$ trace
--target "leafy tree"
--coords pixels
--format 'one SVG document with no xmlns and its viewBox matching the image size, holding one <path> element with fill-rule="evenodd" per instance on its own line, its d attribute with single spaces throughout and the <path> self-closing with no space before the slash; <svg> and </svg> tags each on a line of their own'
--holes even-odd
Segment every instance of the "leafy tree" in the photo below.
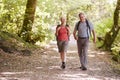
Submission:
<svg viewBox="0 0 120 80">
<path fill-rule="evenodd" d="M 60 16 L 64 15 L 67 16 L 67 22 L 70 26 L 72 31 L 76 22 L 77 20 L 78 22 L 78 13 L 82 11 L 86 13 L 90 19 L 91 20 L 95 21 L 99 21 L 102 18 L 106 18 L 106 14 L 107 15 L 109 16 L 111 8 L 112 9 L 108 3 L 109 0 L 73 0 L 38 0 L 36 6 L 36 12 L 27 10 L 27 6 L 26 3 L 27 5 L 28 0 L 20 1 L 22 0 L 2 0 L 2 2 L 0 6 L 1 8 L 0 19 L 1 23 L 0 21 L 1 30 L 16 34 L 24 38 L 25 41 L 34 43 L 39 42 L 45 42 L 50 40 L 54 38 L 54 32 L 50 30 L 54 28 L 55 28 L 56 25 L 59 24 L 59 20 Z M 29 7 L 33 7 L 31 6 L 34 5 L 34 1 L 30 0 L 31 1 L 31 5 L 28 5 Z M 27 15 L 32 15 L 32 17 L 31 18 Z M 30 8 L 33 9 L 35 9 L 34 8 Z"/>
<path fill-rule="evenodd" d="M 24 40 L 28 42 L 30 42 L 31 38 L 30 33 L 31 32 L 34 20 L 35 12 L 36 8 L 36 4 L 37 0 L 28 0 L 27 2 L 25 14 L 24 19 L 23 25 L 20 33 L 21 37 L 23 37 Z"/>
<path fill-rule="evenodd" d="M 120 5 L 119 7 L 120 3 L 120 0 L 117 0 L 117 4 L 116 8 L 114 12 L 114 24 L 110 31 L 107 33 L 106 32 L 105 39 L 103 46 L 104 47 L 106 48 L 104 49 L 111 50 L 112 45 L 116 38 L 119 32 L 120 28 L 119 23 L 118 25 L 119 19 L 119 15 Z"/>
<path fill-rule="evenodd" d="M 21 2 L 21 0 L 2 0 L 0 4 L 0 10 L 1 8 L 0 13 L 0 27 L 1 25 L 0 29 L 3 31 L 10 32 L 11 33 L 18 34 L 19 31 L 22 25 L 24 10 L 25 12 L 25 6 L 24 5 L 26 4 L 26 0 L 25 0 Z"/>
</svg>

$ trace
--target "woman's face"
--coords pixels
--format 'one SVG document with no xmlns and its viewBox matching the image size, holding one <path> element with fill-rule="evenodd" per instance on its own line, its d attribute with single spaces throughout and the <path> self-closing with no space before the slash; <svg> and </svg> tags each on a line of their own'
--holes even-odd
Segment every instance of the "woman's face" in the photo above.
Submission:
<svg viewBox="0 0 120 80">
<path fill-rule="evenodd" d="M 66 19 L 62 17 L 61 19 L 61 23 L 65 23 L 66 21 Z"/>
</svg>

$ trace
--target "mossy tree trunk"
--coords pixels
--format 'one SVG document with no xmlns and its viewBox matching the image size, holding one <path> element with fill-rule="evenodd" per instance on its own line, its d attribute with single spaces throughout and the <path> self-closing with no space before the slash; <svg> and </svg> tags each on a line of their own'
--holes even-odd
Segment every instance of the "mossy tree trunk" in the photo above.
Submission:
<svg viewBox="0 0 120 80">
<path fill-rule="evenodd" d="M 34 19 L 36 7 L 37 0 L 27 0 L 26 9 L 24 18 L 23 25 L 21 30 L 20 35 L 26 42 L 30 42 L 31 38 L 31 32 L 34 21 Z"/>
<path fill-rule="evenodd" d="M 103 46 L 106 50 L 111 50 L 112 45 L 116 38 L 118 34 L 120 27 L 118 23 L 119 22 L 119 18 L 120 4 L 120 0 L 118 0 L 117 3 L 116 8 L 114 12 L 114 23 L 112 28 L 107 34 L 106 32 L 105 39 Z"/>
</svg>

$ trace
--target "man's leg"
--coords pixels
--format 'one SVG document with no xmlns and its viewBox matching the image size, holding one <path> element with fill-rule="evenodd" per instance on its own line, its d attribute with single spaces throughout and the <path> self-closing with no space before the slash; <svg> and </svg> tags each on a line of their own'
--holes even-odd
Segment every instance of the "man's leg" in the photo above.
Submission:
<svg viewBox="0 0 120 80">
<path fill-rule="evenodd" d="M 77 42 L 78 52 L 78 53 L 80 60 L 81 68 L 82 68 L 84 64 L 83 63 L 84 60 L 83 55 L 82 48 L 82 44 L 83 40 L 79 38 Z"/>
<path fill-rule="evenodd" d="M 87 59 L 88 49 L 89 39 L 84 39 L 83 52 L 83 57 L 82 55 L 83 59 L 83 67 L 87 69 Z"/>
</svg>

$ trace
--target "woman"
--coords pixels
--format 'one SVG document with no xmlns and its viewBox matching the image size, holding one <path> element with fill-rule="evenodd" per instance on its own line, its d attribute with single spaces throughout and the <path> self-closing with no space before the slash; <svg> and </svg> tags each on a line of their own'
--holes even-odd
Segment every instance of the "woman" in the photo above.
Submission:
<svg viewBox="0 0 120 80">
<path fill-rule="evenodd" d="M 61 22 L 61 23 L 58 27 L 57 25 L 55 36 L 56 34 L 57 40 L 57 44 L 60 55 L 62 63 L 61 68 L 64 69 L 65 69 L 66 65 L 65 66 L 66 58 L 66 53 L 67 51 L 69 38 L 70 34 L 70 30 L 68 25 L 66 25 L 66 19 L 63 17 L 62 16 L 60 20 Z"/>
</svg>

